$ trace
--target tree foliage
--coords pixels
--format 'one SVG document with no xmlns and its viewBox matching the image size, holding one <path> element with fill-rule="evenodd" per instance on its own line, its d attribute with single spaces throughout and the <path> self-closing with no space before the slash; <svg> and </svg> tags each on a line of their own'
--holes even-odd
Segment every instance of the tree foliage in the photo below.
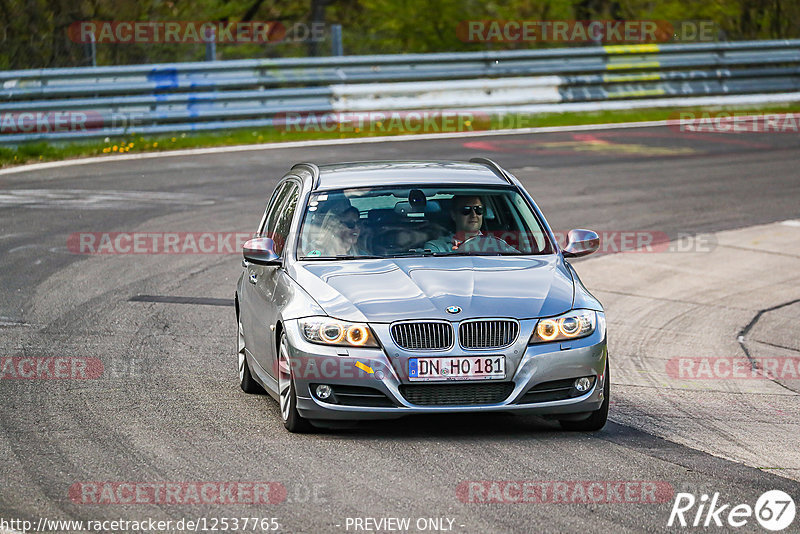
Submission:
<svg viewBox="0 0 800 534">
<path fill-rule="evenodd" d="M 0 70 L 88 65 L 88 46 L 71 40 L 68 35 L 70 25 L 79 21 L 278 21 L 287 26 L 317 22 L 343 25 L 345 54 L 409 53 L 503 49 L 556 45 L 536 42 L 478 43 L 461 41 L 456 31 L 459 22 L 470 20 L 659 20 L 673 21 L 710 20 L 717 26 L 715 38 L 730 40 L 796 38 L 800 35 L 800 3 L 795 0 L 709 0 L 694 2 L 681 0 L 426 0 L 16 0 L 0 0 Z M 147 43 L 113 44 L 97 44 L 97 64 L 108 65 L 203 60 L 207 49 L 203 43 Z M 330 43 L 285 42 L 281 43 L 218 44 L 217 58 L 275 57 L 329 54 Z"/>
</svg>

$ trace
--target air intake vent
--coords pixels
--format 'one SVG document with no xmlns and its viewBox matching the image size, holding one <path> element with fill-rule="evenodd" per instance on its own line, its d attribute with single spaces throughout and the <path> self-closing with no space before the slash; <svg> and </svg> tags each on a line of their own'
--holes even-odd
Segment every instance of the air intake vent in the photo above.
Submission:
<svg viewBox="0 0 800 534">
<path fill-rule="evenodd" d="M 447 384 L 425 385 L 404 385 L 400 387 L 401 393 L 409 403 L 422 406 L 484 405 L 501 403 L 508 397 L 513 390 L 514 384 L 509 382 L 486 384 Z"/>
<path fill-rule="evenodd" d="M 441 322 L 405 322 L 392 325 L 391 330 L 392 339 L 401 348 L 414 351 L 420 350 L 447 350 L 453 346 L 453 329 L 450 323 Z"/>
<path fill-rule="evenodd" d="M 585 393 L 578 392 L 574 386 L 575 378 L 551 381 L 541 383 L 528 390 L 518 402 L 520 404 L 524 404 L 555 401 L 568 399 L 578 397 Z M 594 386 L 594 377 L 588 377 Z"/>
<path fill-rule="evenodd" d="M 519 334 L 519 325 L 516 321 L 508 320 L 492 320 L 469 320 L 461 323 L 459 329 L 459 341 L 461 346 L 466 349 L 497 349 L 509 346 L 515 342 Z"/>
<path fill-rule="evenodd" d="M 374 407 L 396 407 L 395 403 L 390 400 L 385 394 L 375 388 L 360 386 L 338 385 L 332 385 L 333 395 L 331 399 L 327 399 L 323 402 L 330 402 L 337 404 L 351 406 Z M 314 392 L 318 384 L 311 384 L 310 391 Z"/>
</svg>

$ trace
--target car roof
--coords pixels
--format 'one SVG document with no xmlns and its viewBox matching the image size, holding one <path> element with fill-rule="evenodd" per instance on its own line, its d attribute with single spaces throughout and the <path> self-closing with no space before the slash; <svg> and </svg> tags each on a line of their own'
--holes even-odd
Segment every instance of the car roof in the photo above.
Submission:
<svg viewBox="0 0 800 534">
<path fill-rule="evenodd" d="M 338 163 L 319 166 L 319 181 L 316 190 L 326 190 L 374 186 L 397 185 L 455 184 L 466 185 L 510 185 L 510 182 L 485 164 L 454 161 L 369 161 L 367 162 L 356 162 Z"/>
</svg>

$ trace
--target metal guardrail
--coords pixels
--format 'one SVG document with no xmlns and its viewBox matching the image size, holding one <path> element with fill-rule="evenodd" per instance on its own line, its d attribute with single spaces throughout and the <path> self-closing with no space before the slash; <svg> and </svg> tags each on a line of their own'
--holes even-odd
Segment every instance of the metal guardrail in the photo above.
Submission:
<svg viewBox="0 0 800 534">
<path fill-rule="evenodd" d="M 268 59 L 64 69 L 47 69 L 0 72 L 0 143 L 18 143 L 38 139 L 63 140 L 81 138 L 272 126 L 276 115 L 288 112 L 347 112 L 356 110 L 490 108 L 542 103 L 595 102 L 688 96 L 735 95 L 800 92 L 800 40 L 655 45 L 651 44 L 518 51 Z M 19 119 L 24 114 L 60 113 L 85 113 L 92 120 L 64 130 L 41 131 L 46 121 L 25 132 L 33 122 Z"/>
</svg>

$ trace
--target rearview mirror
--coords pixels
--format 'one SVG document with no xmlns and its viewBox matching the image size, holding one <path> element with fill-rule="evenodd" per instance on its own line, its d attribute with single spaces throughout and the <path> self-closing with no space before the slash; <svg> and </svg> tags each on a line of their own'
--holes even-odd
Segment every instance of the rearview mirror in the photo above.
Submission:
<svg viewBox="0 0 800 534">
<path fill-rule="evenodd" d="M 252 263 L 262 265 L 280 265 L 280 257 L 275 251 L 275 245 L 273 239 L 264 237 L 258 237 L 247 241 L 243 246 L 243 253 L 244 259 Z"/>
<path fill-rule="evenodd" d="M 598 250 L 600 243 L 600 239 L 597 233 L 591 230 L 579 229 L 573 229 L 568 234 L 567 243 L 563 250 L 563 256 L 572 258 L 586 256 Z"/>
</svg>

